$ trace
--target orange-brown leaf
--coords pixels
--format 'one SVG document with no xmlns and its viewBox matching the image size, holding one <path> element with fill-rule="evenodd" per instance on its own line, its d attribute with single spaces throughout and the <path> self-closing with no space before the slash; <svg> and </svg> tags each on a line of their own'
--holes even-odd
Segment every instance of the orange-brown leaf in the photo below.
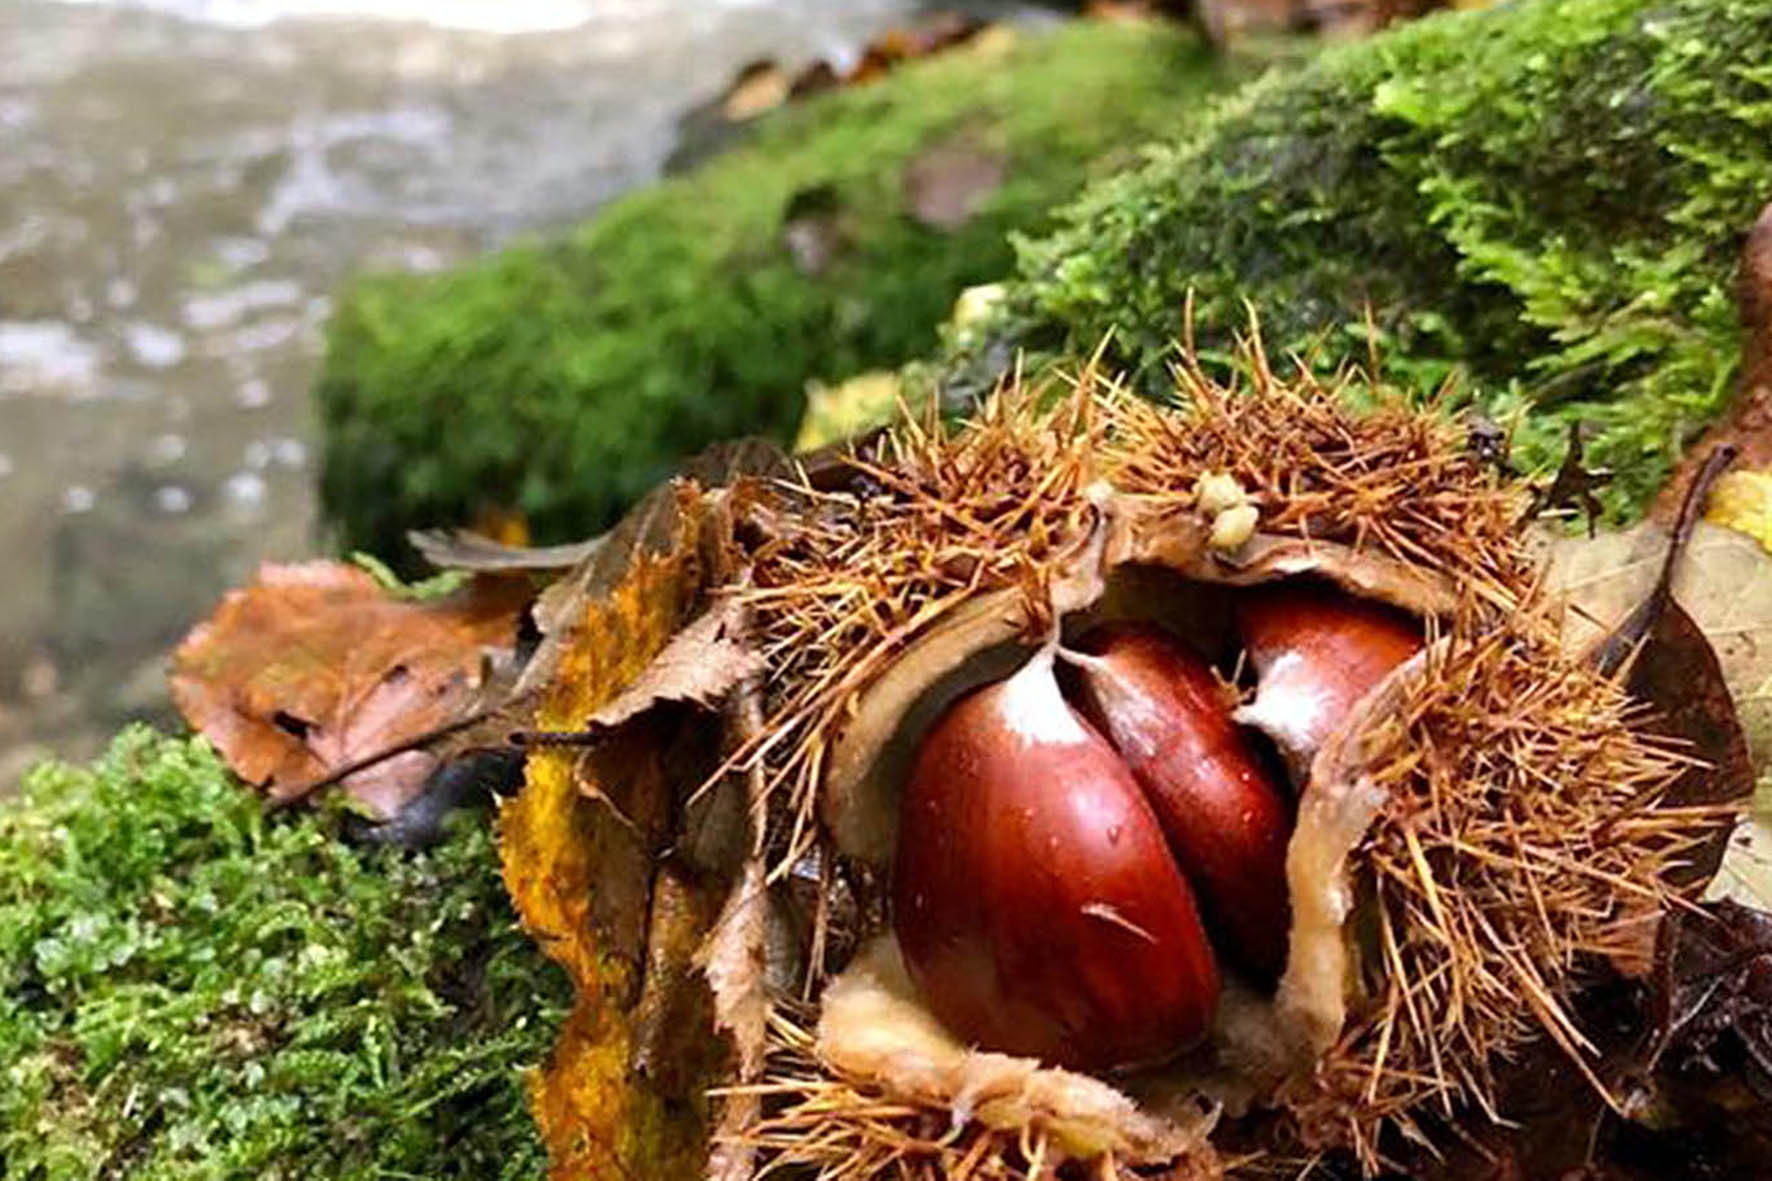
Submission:
<svg viewBox="0 0 1772 1181">
<path fill-rule="evenodd" d="M 422 604 L 391 597 L 366 571 L 342 563 L 317 561 L 294 565 L 264 565 L 251 585 L 228 592 L 210 619 L 192 630 L 174 655 L 170 680 L 173 698 L 188 721 L 207 737 L 241 778 L 258 785 L 278 804 L 298 799 L 306 786 L 356 759 L 450 723 L 474 705 L 479 695 L 487 647 L 509 647 L 528 588 L 514 581 L 485 582 L 460 595 Z M 436 763 L 435 755 L 413 750 L 347 777 L 344 787 L 373 813 L 385 819 L 417 792 Z"/>
<path fill-rule="evenodd" d="M 903 188 L 911 214 L 924 225 L 949 232 L 959 229 L 976 216 L 1002 187 L 1007 175 L 1007 162 L 1004 155 L 964 132 L 926 149 L 908 163 L 904 172 Z"/>
</svg>

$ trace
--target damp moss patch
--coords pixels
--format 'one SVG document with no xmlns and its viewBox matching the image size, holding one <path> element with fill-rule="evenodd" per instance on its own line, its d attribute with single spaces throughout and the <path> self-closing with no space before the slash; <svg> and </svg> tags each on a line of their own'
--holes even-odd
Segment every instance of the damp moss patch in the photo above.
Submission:
<svg viewBox="0 0 1772 1181">
<path fill-rule="evenodd" d="M 17 1178 L 427 1177 L 530 1178 L 543 1172 L 544 1156 L 524 1106 L 522 1071 L 544 1056 L 568 995 L 565 981 L 518 929 L 503 891 L 486 817 L 463 812 L 449 841 L 429 853 L 362 852 L 338 841 L 325 817 L 266 816 L 258 798 L 232 780 L 201 740 L 173 739 L 135 728 L 91 766 L 44 765 L 27 776 L 19 798 L 0 806 L 0 1177 Z"/>
<path fill-rule="evenodd" d="M 1257 308 L 1269 346 L 1365 360 L 1370 307 L 1387 371 L 1420 390 L 1458 369 L 1468 392 L 1497 414 L 1530 408 L 1517 440 L 1522 461 L 1540 467 L 1560 456 L 1568 423 L 1591 424 L 1590 456 L 1618 473 L 1607 504 L 1625 517 L 1657 489 L 1682 445 L 1728 403 L 1740 344 L 1731 288 L 1741 238 L 1772 194 L 1772 12 L 1764 0 L 1519 0 L 1487 10 L 1439 16 L 1322 55 L 1306 67 L 1277 70 L 1232 98 L 1144 165 L 1095 187 L 1065 213 L 1060 230 L 1024 242 L 1016 278 L 984 343 L 946 358 L 950 382 L 970 379 L 1014 352 L 1087 354 L 1112 330 L 1115 356 L 1148 390 L 1159 391 L 1191 290 L 1201 347 L 1221 350 Z"/>
</svg>

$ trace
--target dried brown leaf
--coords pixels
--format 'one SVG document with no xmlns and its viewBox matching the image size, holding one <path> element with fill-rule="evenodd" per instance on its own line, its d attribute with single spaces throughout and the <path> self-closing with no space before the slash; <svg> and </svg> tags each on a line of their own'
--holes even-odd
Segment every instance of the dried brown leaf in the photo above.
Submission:
<svg viewBox="0 0 1772 1181">
<path fill-rule="evenodd" d="M 1753 794 L 1754 769 L 1733 700 L 1714 650 L 1694 620 L 1677 602 L 1666 603 L 1629 670 L 1625 685 L 1633 698 L 1651 706 L 1656 713 L 1645 723 L 1653 732 L 1676 739 L 1690 761 L 1665 798 L 1683 807 L 1739 803 Z M 1715 876 L 1734 822 L 1722 821 L 1713 838 L 1690 855 L 1691 864 L 1675 876 L 1683 884 L 1706 884 Z"/>
<path fill-rule="evenodd" d="M 406 540 L 432 565 L 440 570 L 459 570 L 479 572 L 547 572 L 574 568 L 594 554 L 606 535 L 580 542 L 540 547 L 512 545 L 470 530 L 460 529 L 435 529 L 409 532 Z"/>
<path fill-rule="evenodd" d="M 1700 522 L 1674 575 L 1673 594 L 1677 607 L 1660 624 L 1631 669 L 1630 689 L 1665 719 L 1658 729 L 1690 743 L 1690 752 L 1705 765 L 1693 767 L 1674 790 L 1677 798 L 1700 802 L 1737 798 L 1750 790 L 1757 770 L 1772 768 L 1772 558 L 1749 536 Z M 1574 651 L 1591 651 L 1626 620 L 1652 592 L 1671 537 L 1665 528 L 1651 521 L 1628 531 L 1587 538 L 1556 538 L 1546 542 L 1551 587 L 1566 596 L 1564 644 Z M 1763 800 L 1735 830 L 1716 877 L 1716 890 L 1772 905 L 1772 816 Z M 1731 703 L 1741 738 L 1735 738 L 1727 717 Z"/>
<path fill-rule="evenodd" d="M 976 142 L 973 136 L 963 133 L 926 148 L 907 164 L 903 182 L 907 202 L 914 217 L 924 225 L 950 232 L 964 226 L 1003 185 L 1007 164 L 1003 154 Z"/>
<path fill-rule="evenodd" d="M 770 1003 L 766 972 L 766 941 L 769 905 L 762 859 L 755 856 L 746 866 L 743 876 L 734 884 L 704 950 L 705 970 L 715 1001 L 714 1019 L 718 1027 L 731 1034 L 737 1054 L 738 1081 L 751 1082 L 759 1076 L 765 1056 Z"/>
<path fill-rule="evenodd" d="M 789 461 L 778 445 L 767 439 L 743 438 L 713 444 L 684 465 L 676 479 L 660 485 L 640 501 L 612 530 L 597 540 L 573 570 L 543 591 L 533 612 L 544 641 L 516 687 L 513 697 L 526 698 L 545 691 L 553 684 L 566 646 L 576 641 L 571 631 L 597 600 L 612 593 L 643 559 L 663 557 L 677 544 L 686 516 L 701 512 L 699 490 L 742 486 L 749 480 L 782 478 L 790 473 Z"/>
<path fill-rule="evenodd" d="M 1765 766 L 1772 757 L 1772 558 L 1755 541 L 1734 531 L 1700 523 L 1675 576 L 1673 594 L 1714 650 L 1721 673 L 1734 699 L 1756 765 Z M 1567 596 L 1571 609 L 1565 617 L 1565 644 L 1573 650 L 1587 650 L 1624 620 L 1652 589 L 1670 537 L 1666 530 L 1651 522 L 1623 532 L 1602 534 L 1594 539 L 1558 538 L 1547 543 L 1551 589 Z"/>
<path fill-rule="evenodd" d="M 892 28 L 865 46 L 858 61 L 842 78 L 845 86 L 863 85 L 875 81 L 903 63 L 934 55 L 962 46 L 999 27 L 986 24 L 975 18 L 951 12 L 937 12 L 926 15 L 907 26 Z"/>
<path fill-rule="evenodd" d="M 1756 1093 L 1772 1119 L 1772 914 L 1724 899 L 1696 913 L 1675 913 L 1664 923 L 1657 949 L 1656 980 L 1658 1002 L 1656 1052 L 1662 1068 L 1678 1073 L 1708 1075 L 1715 1078 L 1736 1070 Z"/>
<path fill-rule="evenodd" d="M 697 966 L 697 954 L 721 904 L 716 884 L 698 880 L 674 863 L 666 860 L 654 874 L 645 950 L 646 960 L 641 994 L 633 1015 L 633 1043 L 629 1068 L 664 1096 L 679 1103 L 700 1103 L 700 1091 L 727 1063 L 726 1047 L 710 1035 L 716 1011 L 707 980 Z"/>
<path fill-rule="evenodd" d="M 778 63 L 767 58 L 745 64 L 719 100 L 721 114 L 729 122 L 744 122 L 775 108 L 788 100 L 791 90 L 791 79 Z"/>
<path fill-rule="evenodd" d="M 508 649 L 515 641 L 516 619 L 530 593 L 521 583 L 483 581 L 448 599 L 419 603 L 394 598 L 362 569 L 332 561 L 264 566 L 252 584 L 227 594 L 211 618 L 193 629 L 174 655 L 170 681 L 173 698 L 188 721 L 211 741 L 243 779 L 261 786 L 277 804 L 299 799 L 308 786 L 365 755 L 392 747 L 463 717 L 476 706 L 485 686 L 488 649 Z M 384 820 L 418 792 L 439 760 L 432 753 L 409 751 L 349 775 L 343 786 L 371 812 Z"/>
</svg>

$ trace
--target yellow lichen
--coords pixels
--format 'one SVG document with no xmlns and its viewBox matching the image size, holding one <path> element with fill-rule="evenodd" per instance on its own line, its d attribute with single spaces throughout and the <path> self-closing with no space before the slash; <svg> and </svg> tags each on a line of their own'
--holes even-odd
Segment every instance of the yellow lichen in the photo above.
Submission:
<svg viewBox="0 0 1772 1181">
<path fill-rule="evenodd" d="M 1772 471 L 1741 471 L 1728 473 L 1719 479 L 1711 492 L 1705 518 L 1713 523 L 1733 529 L 1755 539 L 1764 548 L 1772 553 Z"/>
</svg>

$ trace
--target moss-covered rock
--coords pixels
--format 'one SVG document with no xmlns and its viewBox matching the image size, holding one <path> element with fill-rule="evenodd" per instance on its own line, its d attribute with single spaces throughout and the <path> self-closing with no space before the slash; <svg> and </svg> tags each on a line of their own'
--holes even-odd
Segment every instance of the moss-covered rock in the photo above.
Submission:
<svg viewBox="0 0 1772 1181">
<path fill-rule="evenodd" d="M 1061 230 L 1022 248 L 1019 273 L 988 345 L 950 360 L 950 374 L 985 370 L 1010 348 L 1087 352 L 1112 328 L 1118 356 L 1156 390 L 1192 288 L 1202 347 L 1217 348 L 1248 323 L 1245 299 L 1258 307 L 1269 345 L 1322 346 L 1324 357 L 1366 354 L 1365 302 L 1374 308 L 1388 370 L 1421 388 L 1460 364 L 1490 407 L 1536 406 L 1518 441 L 1523 459 L 1536 465 L 1559 453 L 1567 421 L 1581 419 L 1598 431 L 1590 453 L 1619 471 L 1610 507 L 1625 512 L 1657 488 L 1682 442 L 1727 404 L 1739 343 L 1730 287 L 1741 238 L 1772 191 L 1772 11 L 1766 0 L 1520 0 L 1486 11 L 1436 17 L 1323 55 L 1307 68 L 1279 70 L 1235 96 L 1191 134 L 1138 169 L 1094 188 L 1066 214 Z"/>
<path fill-rule="evenodd" d="M 1021 35 L 1007 51 L 967 50 L 908 67 L 875 84 L 827 96 L 768 116 L 744 144 L 693 173 L 618 200 L 566 239 L 523 245 L 440 277 L 376 277 L 351 289 L 335 314 L 318 394 L 325 438 L 322 504 L 348 547 L 394 553 L 406 528 L 471 520 L 490 509 L 519 510 L 544 540 L 592 535 L 680 459 L 715 438 L 751 432 L 787 436 L 799 417 L 805 382 L 901 363 L 935 348 L 937 327 L 961 288 L 1005 274 L 1014 262 L 1007 232 L 1046 225 L 1047 211 L 1075 196 L 1087 178 L 1130 164 L 1140 143 L 1183 127 L 1205 96 L 1240 74 L 1238 65 L 1212 62 L 1188 32 L 1159 26 L 1080 24 L 1046 35 Z M 912 215 L 909 175 L 943 149 L 1000 163 L 1002 177 L 958 228 L 942 229 Z M 785 222 L 795 214 L 833 255 L 819 273 L 808 273 L 784 239 Z"/>
<path fill-rule="evenodd" d="M 47 1181 L 70 1178 L 534 1177 L 544 1160 L 524 1105 L 520 1070 L 545 1055 L 568 992 L 560 974 L 514 925 L 485 818 L 465 814 L 450 842 L 427 854 L 363 853 L 334 840 L 323 818 L 266 817 L 258 799 L 234 782 L 203 744 L 134 730 L 91 768 L 45 765 L 27 777 L 21 797 L 0 807 L 0 1176 Z"/>
</svg>

